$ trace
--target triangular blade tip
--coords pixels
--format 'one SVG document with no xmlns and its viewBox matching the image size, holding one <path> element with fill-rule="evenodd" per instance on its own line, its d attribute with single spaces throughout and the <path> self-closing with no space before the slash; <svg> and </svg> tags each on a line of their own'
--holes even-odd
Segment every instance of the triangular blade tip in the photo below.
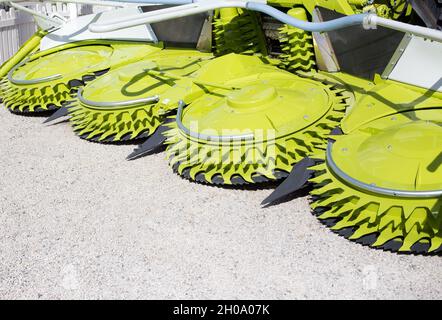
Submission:
<svg viewBox="0 0 442 320">
<path fill-rule="evenodd" d="M 263 207 L 265 207 L 273 203 L 274 201 L 274 199 L 272 199 L 273 191 L 272 194 L 271 194 L 262 201 L 260 205 Z"/>
<path fill-rule="evenodd" d="M 62 107 L 54 113 L 49 117 L 43 121 L 43 124 L 49 125 L 58 123 L 59 122 L 69 119 L 69 113 L 67 109 L 67 108 Z M 62 119 L 65 118 L 67 119 Z M 55 121 L 58 120 L 60 121 Z"/>
</svg>

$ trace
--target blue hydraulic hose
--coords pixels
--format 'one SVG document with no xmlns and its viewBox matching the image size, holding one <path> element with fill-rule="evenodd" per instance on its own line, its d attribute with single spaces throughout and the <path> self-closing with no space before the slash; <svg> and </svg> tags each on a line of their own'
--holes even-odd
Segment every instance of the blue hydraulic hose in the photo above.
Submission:
<svg viewBox="0 0 442 320">
<path fill-rule="evenodd" d="M 358 25 L 363 25 L 364 20 L 369 14 L 357 14 L 344 17 L 325 22 L 318 22 L 314 23 L 297 19 L 290 16 L 268 5 L 260 3 L 252 2 L 247 2 L 246 8 L 251 10 L 261 12 L 273 17 L 278 20 L 284 23 L 301 29 L 306 31 L 313 32 L 325 32 L 340 29 L 351 26 Z"/>
</svg>

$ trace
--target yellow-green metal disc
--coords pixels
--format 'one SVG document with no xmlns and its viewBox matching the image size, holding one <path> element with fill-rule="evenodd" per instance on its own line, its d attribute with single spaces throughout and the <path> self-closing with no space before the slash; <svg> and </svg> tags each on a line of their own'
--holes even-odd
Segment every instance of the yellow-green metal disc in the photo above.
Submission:
<svg viewBox="0 0 442 320">
<path fill-rule="evenodd" d="M 217 184 L 233 184 L 256 183 L 279 179 L 288 175 L 294 164 L 309 155 L 325 148 L 327 135 L 336 127 L 343 116 L 351 94 L 338 83 L 327 82 L 321 75 L 315 73 L 305 74 L 301 77 L 257 61 L 253 57 L 231 56 L 226 58 L 234 64 L 235 60 L 242 70 L 239 76 L 223 81 L 223 85 L 232 89 L 222 88 L 213 89 L 191 103 L 177 117 L 177 122 L 169 125 L 171 129 L 163 134 L 168 137 L 167 142 L 168 146 L 166 151 L 170 164 L 174 170 L 184 177 L 201 182 Z M 218 72 L 219 78 L 223 78 L 229 70 Z M 248 62 L 254 68 L 247 68 Z M 209 68 L 213 61 L 204 67 Z"/>
<path fill-rule="evenodd" d="M 164 120 L 165 113 L 158 101 L 167 99 L 167 91 L 176 86 L 176 77 L 185 77 L 200 69 L 207 60 L 211 59 L 213 55 L 193 50 L 171 49 L 165 49 L 148 56 L 144 60 L 126 65 L 114 70 L 91 82 L 80 92 L 79 97 L 69 104 L 68 109 L 71 116 L 70 120 L 75 132 L 82 138 L 99 142 L 113 142 L 148 137 Z M 163 75 L 157 74 L 164 71 Z"/>
<path fill-rule="evenodd" d="M 187 128 L 197 124 L 198 133 L 211 132 L 217 135 L 229 135 L 235 132 L 239 134 L 256 133 L 275 138 L 283 137 L 311 125 L 326 114 L 332 106 L 334 96 L 328 88 L 319 82 L 308 79 L 304 79 L 288 74 L 276 72 L 264 74 L 251 81 L 245 81 L 241 85 L 241 89 L 225 92 L 217 91 L 212 94 L 208 94 L 194 102 L 184 110 L 182 121 Z"/>
<path fill-rule="evenodd" d="M 15 113 L 29 113 L 54 110 L 70 99 L 76 94 L 77 90 L 87 82 L 102 74 L 111 68 L 116 67 L 135 61 L 153 52 L 160 50 L 160 47 L 143 43 L 112 41 L 101 41 L 89 40 L 74 43 L 70 43 L 31 55 L 29 59 L 20 63 L 10 70 L 8 75 L 0 79 L 0 95 L 6 107 Z"/>
<path fill-rule="evenodd" d="M 365 130 L 360 130 L 337 139 L 333 146 L 332 156 L 335 163 L 346 174 L 363 183 L 381 188 L 403 191 L 419 191 L 442 190 L 442 167 L 432 169 L 432 164 L 440 155 L 442 148 L 442 110 L 429 110 L 425 112 L 434 114 L 434 120 L 419 120 L 409 121 L 407 117 L 408 113 L 400 114 L 390 117 L 377 120 Z M 417 114 L 424 113 L 420 110 Z"/>
<path fill-rule="evenodd" d="M 422 109 L 385 116 L 361 126 L 348 134 L 332 137 L 337 140 L 329 147 L 323 163 L 310 169 L 317 171 L 317 176 L 310 181 L 315 183 L 312 206 L 320 219 L 341 235 L 360 243 L 388 250 L 413 253 L 442 252 L 442 136 L 442 109 Z"/>
<path fill-rule="evenodd" d="M 166 77 L 153 76 L 148 73 L 149 70 L 164 71 L 170 74 L 181 76 L 190 75 L 201 67 L 201 62 L 211 58 L 210 54 L 201 53 L 195 50 L 179 50 L 165 49 L 154 55 L 150 55 L 148 59 L 127 65 L 105 75 L 87 85 L 83 91 L 83 96 L 90 101 L 98 102 L 105 102 L 109 101 L 124 102 L 160 94 L 170 87 L 174 85 L 174 80 Z M 105 109 L 115 109 L 116 107 L 102 108 Z"/>
<path fill-rule="evenodd" d="M 428 90 L 392 81 L 385 81 L 379 80 L 379 83 L 368 83 L 365 85 L 362 83 L 355 83 L 356 90 L 355 91 L 357 103 L 357 107 L 351 109 L 342 124 L 342 128 L 344 132 L 351 132 L 361 127 L 362 125 L 370 123 L 375 120 L 380 118 L 415 109 L 424 109 L 439 108 L 441 105 L 442 97 L 442 93 L 428 91 Z M 352 81 L 352 79 L 344 79 L 344 81 Z"/>
</svg>

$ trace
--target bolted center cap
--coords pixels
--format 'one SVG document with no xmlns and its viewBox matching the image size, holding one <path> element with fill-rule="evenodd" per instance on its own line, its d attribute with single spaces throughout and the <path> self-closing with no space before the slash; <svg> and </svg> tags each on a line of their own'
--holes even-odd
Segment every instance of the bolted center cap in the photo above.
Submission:
<svg viewBox="0 0 442 320">
<path fill-rule="evenodd" d="M 227 96 L 227 104 L 231 107 L 237 109 L 256 108 L 259 106 L 261 106 L 277 97 L 277 92 L 275 88 L 271 86 L 263 85 L 253 85 L 233 92 Z"/>
</svg>

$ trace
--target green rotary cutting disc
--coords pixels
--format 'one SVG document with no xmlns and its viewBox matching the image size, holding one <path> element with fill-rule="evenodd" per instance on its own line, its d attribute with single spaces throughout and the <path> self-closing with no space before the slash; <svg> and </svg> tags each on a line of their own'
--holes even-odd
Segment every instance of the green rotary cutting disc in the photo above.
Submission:
<svg viewBox="0 0 442 320">
<path fill-rule="evenodd" d="M 319 155 L 323 162 L 310 168 L 315 171 L 315 177 L 311 180 L 316 188 L 312 192 L 312 206 L 319 219 L 339 234 L 351 240 L 376 248 L 407 253 L 442 253 L 442 108 L 442 96 L 435 92 L 424 99 L 419 98 L 425 92 L 421 89 L 389 81 L 377 85 L 363 96 L 342 124 L 345 134 L 332 137 L 325 155 Z"/>
<path fill-rule="evenodd" d="M 217 184 L 234 184 L 257 183 L 286 177 L 296 162 L 308 155 L 325 148 L 327 134 L 337 125 L 344 114 L 349 96 L 346 90 L 323 80 L 314 80 L 314 74 L 306 74 L 301 77 L 279 69 L 256 57 L 231 54 L 212 61 L 199 71 L 199 73 L 211 71 L 213 82 L 218 78 L 225 88 L 214 88 L 189 104 L 185 109 L 179 108 L 175 122 L 169 124 L 170 130 L 166 131 L 167 156 L 173 169 L 184 177 L 201 182 Z"/>
<path fill-rule="evenodd" d="M 145 138 L 155 131 L 158 126 L 163 122 L 169 110 L 163 109 L 163 104 L 168 101 L 168 93 L 178 88 L 177 84 L 182 79 L 200 69 L 202 65 L 213 57 L 210 53 L 202 53 L 196 50 L 176 49 L 165 49 L 152 54 L 141 61 L 126 65 L 110 72 L 86 85 L 79 93 L 77 98 L 65 106 L 70 116 L 70 121 L 76 134 L 85 139 L 97 142 L 114 142 Z"/>
</svg>

